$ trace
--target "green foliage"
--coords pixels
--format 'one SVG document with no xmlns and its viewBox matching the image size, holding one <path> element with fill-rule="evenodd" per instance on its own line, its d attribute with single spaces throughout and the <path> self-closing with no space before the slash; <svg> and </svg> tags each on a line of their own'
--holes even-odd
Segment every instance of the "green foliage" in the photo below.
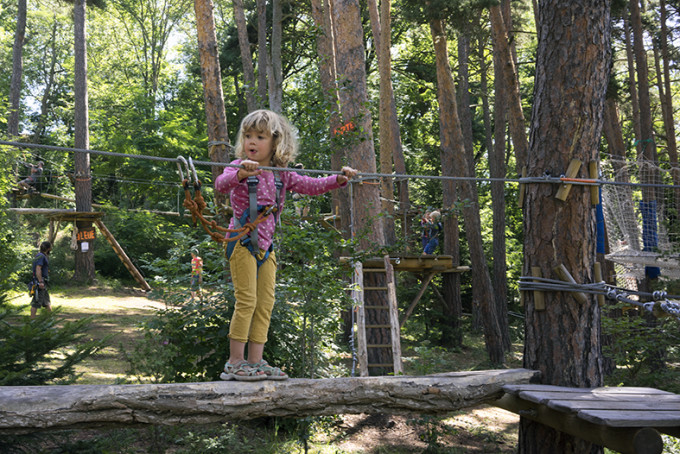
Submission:
<svg viewBox="0 0 680 454">
<path fill-rule="evenodd" d="M 680 329 L 680 321 L 673 317 L 660 318 L 653 324 L 637 311 L 630 311 L 623 315 L 602 317 L 603 333 L 612 339 L 611 343 L 603 346 L 603 354 L 613 360 L 617 367 L 610 377 L 607 377 L 607 383 L 613 385 L 656 387 L 674 392 L 680 392 L 680 383 L 677 379 L 678 374 L 677 365 L 680 360 L 680 350 L 677 343 L 677 334 Z M 612 312 L 621 311 L 624 306 L 622 302 L 612 308 Z"/>
<path fill-rule="evenodd" d="M 83 319 L 73 322 L 60 320 L 58 309 L 51 313 L 43 313 L 31 321 L 26 317 L 19 317 L 16 309 L 11 309 L 0 301 L 0 374 L 0 386 L 15 386 L 38 385 L 49 383 L 56 384 L 66 384 L 74 382 L 77 377 L 75 370 L 76 365 L 97 352 L 103 345 L 104 341 L 86 340 L 84 332 L 88 329 L 89 319 Z"/>
</svg>

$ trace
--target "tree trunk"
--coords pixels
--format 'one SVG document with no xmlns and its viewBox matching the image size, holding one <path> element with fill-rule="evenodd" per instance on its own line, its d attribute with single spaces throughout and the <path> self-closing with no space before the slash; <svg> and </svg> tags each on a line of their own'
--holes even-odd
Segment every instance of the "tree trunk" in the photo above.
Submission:
<svg viewBox="0 0 680 454">
<path fill-rule="evenodd" d="M 334 137 L 343 143 L 347 150 L 348 162 L 362 173 L 376 173 L 376 158 L 373 144 L 371 115 L 368 106 L 365 64 L 365 54 L 359 0 L 338 0 L 333 3 L 333 20 L 336 42 L 336 61 L 338 78 L 342 80 L 342 89 L 339 94 L 343 126 L 347 126 L 345 132 Z M 349 214 L 353 233 L 359 238 L 359 247 L 365 251 L 370 251 L 385 244 L 383 218 L 379 216 L 380 208 L 379 189 L 371 185 L 352 185 L 352 209 Z M 387 364 L 392 362 L 389 349 L 370 349 L 375 356 L 369 359 L 369 363 Z M 379 325 L 389 325 L 388 311 L 380 311 L 373 309 L 367 311 L 367 318 Z M 389 340 L 389 329 L 372 329 L 376 337 L 367 339 L 368 344 L 383 344 L 380 338 Z M 367 306 L 387 305 L 379 299 L 381 292 L 368 292 L 365 301 Z M 376 368 L 371 370 L 372 375 L 384 374 L 388 370 Z M 372 282 L 366 282 L 366 286 L 372 286 Z"/>
<path fill-rule="evenodd" d="M 12 72 L 10 84 L 10 109 L 7 126 L 8 137 L 19 136 L 20 101 L 22 88 L 23 72 L 23 50 L 27 17 L 27 9 L 26 0 L 18 0 L 17 20 L 14 39 Z"/>
<path fill-rule="evenodd" d="M 237 28 L 239 45 L 244 75 L 244 89 L 246 97 L 246 101 L 248 113 L 258 109 L 260 105 L 256 98 L 256 84 L 248 34 L 247 29 L 247 24 L 243 4 L 243 0 L 233 0 L 234 18 Z"/>
<path fill-rule="evenodd" d="M 47 77 L 45 81 L 45 88 L 41 100 L 41 109 L 37 124 L 34 131 L 32 139 L 33 143 L 40 143 L 42 137 L 45 131 L 47 122 L 47 118 L 50 108 L 50 101 L 52 94 L 52 89 L 55 79 L 57 62 L 56 35 L 59 23 L 55 15 L 52 26 L 50 46 L 51 54 L 49 60 L 49 68 L 47 72 Z"/>
<path fill-rule="evenodd" d="M 547 170 L 555 174 L 563 173 L 573 158 L 586 164 L 598 160 L 598 147 L 602 131 L 604 104 L 610 65 L 610 2 L 598 0 L 551 0 L 543 3 L 539 11 L 538 42 L 534 109 L 532 115 L 528 176 L 540 176 Z M 596 299 L 590 295 L 585 303 L 578 302 L 571 292 L 551 292 L 546 294 L 545 311 L 536 311 L 532 294 L 528 291 L 525 295 L 525 338 L 524 363 L 542 371 L 542 383 L 551 385 L 583 387 L 602 386 L 602 356 L 600 338 L 600 311 Z M 593 266 L 596 254 L 596 225 L 588 187 L 573 187 L 565 202 L 554 197 L 554 185 L 534 184 L 528 187 L 525 202 L 525 260 L 523 275 L 531 275 L 532 266 L 540 268 L 543 277 L 556 278 L 554 268 L 562 264 L 579 284 L 594 282 Z M 526 418 L 520 418 L 519 453 L 601 453 L 603 448 L 556 431 Z"/>
<path fill-rule="evenodd" d="M 490 360 L 493 364 L 503 364 L 504 354 L 500 329 L 494 304 L 494 294 L 483 251 L 476 185 L 468 180 L 460 182 L 461 198 L 468 199 L 463 210 L 466 227 L 466 236 L 470 250 L 473 279 L 473 285 L 481 289 L 478 295 L 481 299 L 479 303 L 482 314 L 485 341 Z M 448 59 L 447 42 L 443 22 L 439 20 L 431 20 L 430 25 L 435 51 L 437 69 L 438 97 L 440 109 L 440 133 L 442 165 L 451 160 L 454 169 L 470 169 L 463 145 L 463 140 L 456 99 L 456 92 Z"/>
<path fill-rule="evenodd" d="M 257 0 L 258 30 L 258 87 L 257 85 L 258 100 L 260 105 L 264 105 L 265 100 L 267 100 L 268 76 L 270 70 L 267 45 L 267 11 L 266 0 Z"/>
<path fill-rule="evenodd" d="M 209 154 L 211 162 L 229 162 L 229 140 L 226 117 L 216 34 L 212 0 L 194 0 L 199 53 L 206 115 L 207 130 L 210 148 Z M 215 193 L 215 198 L 219 207 L 228 201 L 227 195 Z M 222 173 L 223 168 L 215 165 L 212 169 L 213 182 Z"/>
<path fill-rule="evenodd" d="M 502 76 L 502 60 L 498 47 L 494 41 L 493 48 L 494 80 L 495 95 L 494 108 L 494 141 L 489 147 L 489 167 L 490 177 L 500 179 L 491 183 L 491 200 L 493 216 L 492 226 L 493 238 L 492 242 L 493 270 L 493 286 L 497 297 L 496 302 L 500 321 L 504 316 L 506 321 L 508 316 L 506 246 L 506 221 L 505 184 L 500 180 L 506 177 L 507 166 L 505 160 L 506 125 L 507 119 L 507 92 Z M 509 350 L 511 346 L 508 327 L 508 337 L 503 339 L 505 349 Z M 484 88 L 483 93 L 488 92 Z M 480 58 L 484 57 L 482 52 Z"/>
<path fill-rule="evenodd" d="M 524 115 L 522 108 L 518 76 L 515 65 L 509 40 L 506 26 L 502 11 L 500 6 L 493 6 L 489 7 L 493 35 L 494 45 L 498 46 L 499 55 L 502 60 L 503 76 L 506 87 L 506 93 L 509 110 L 509 117 L 510 131 L 515 151 L 516 159 L 517 173 L 521 174 L 522 169 L 526 164 L 529 143 L 528 145 Z"/>
<path fill-rule="evenodd" d="M 87 70 L 86 10 L 86 0 L 77 0 L 74 4 L 74 47 L 75 69 L 74 104 L 74 140 L 75 148 L 84 149 L 89 149 L 89 128 Z M 89 212 L 92 208 L 92 185 L 90 169 L 90 153 L 74 153 L 76 211 Z M 94 281 L 95 275 L 93 242 L 89 242 L 87 251 L 83 251 L 85 243 L 81 243 L 79 248 L 75 253 L 75 271 L 73 279 L 78 282 Z M 78 229 L 91 228 L 93 224 L 89 221 L 75 221 Z"/>
<path fill-rule="evenodd" d="M 537 376 L 537 372 L 521 369 L 455 372 L 419 377 L 402 376 L 322 379 L 292 379 L 273 385 L 269 382 L 214 382 L 126 385 L 16 386 L 0 386 L 0 433 L 34 433 L 38 431 L 144 425 L 166 425 L 205 424 L 246 420 L 269 416 L 300 418 L 304 416 L 371 413 L 414 414 L 448 414 L 456 410 L 494 401 L 503 395 L 502 386 L 509 384 L 525 384 Z"/>
<path fill-rule="evenodd" d="M 369 0 L 369 7 L 375 46 L 377 51 L 380 80 L 379 136 L 380 148 L 380 172 L 384 174 L 391 174 L 393 170 L 393 158 L 395 147 L 402 148 L 396 114 L 393 89 L 391 79 L 391 0 L 385 0 L 381 1 L 381 8 L 379 18 L 375 0 Z M 393 245 L 396 241 L 396 232 L 394 218 L 394 191 L 392 178 L 382 177 L 381 181 L 382 211 L 389 215 L 384 219 L 386 244 Z"/>
<path fill-rule="evenodd" d="M 271 54 L 271 64 L 270 66 L 271 74 L 269 78 L 269 99 L 270 109 L 277 112 L 281 112 L 282 108 L 283 88 L 283 79 L 281 55 L 282 37 L 282 9 L 281 0 L 273 0 L 272 5 L 273 12 L 272 19 Z"/>
<path fill-rule="evenodd" d="M 331 167 L 335 169 L 341 168 L 344 158 L 344 150 L 339 142 L 334 139 L 335 132 L 341 125 L 341 119 L 339 113 L 339 105 L 338 90 L 336 84 L 336 71 L 334 43 L 334 28 L 332 24 L 332 6 L 328 0 L 312 0 L 312 15 L 319 33 L 317 33 L 317 57 L 320 76 L 320 80 L 329 114 L 329 130 L 331 154 Z M 345 235 L 346 239 L 350 238 L 350 233 L 349 198 L 348 191 L 333 191 L 332 195 L 333 201 L 333 213 L 341 213 L 340 222 L 340 229 Z"/>
<path fill-rule="evenodd" d="M 660 17 L 661 27 L 660 38 L 661 56 L 663 64 L 663 73 L 662 77 L 664 90 L 662 104 L 666 106 L 664 118 L 664 124 L 666 136 L 668 156 L 671 164 L 671 173 L 674 185 L 680 186 L 680 164 L 678 160 L 677 142 L 675 134 L 674 121 L 674 113 L 671 87 L 670 64 L 671 63 L 668 46 L 668 36 L 666 0 L 660 0 Z M 680 189 L 676 189 L 674 198 L 676 206 L 680 206 Z"/>
<path fill-rule="evenodd" d="M 631 35 L 631 26 L 627 16 L 624 13 L 623 22 L 624 37 L 625 43 L 628 73 L 628 84 L 630 92 L 630 96 L 632 112 L 632 118 L 635 144 L 639 155 L 641 152 L 640 137 L 641 137 L 640 114 L 639 99 L 637 89 L 636 77 L 635 76 L 636 68 Z"/>
</svg>

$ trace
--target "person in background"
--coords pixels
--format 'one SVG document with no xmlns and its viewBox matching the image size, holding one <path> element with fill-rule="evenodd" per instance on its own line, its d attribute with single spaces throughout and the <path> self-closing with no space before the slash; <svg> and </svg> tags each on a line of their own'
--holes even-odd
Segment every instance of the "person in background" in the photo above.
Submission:
<svg viewBox="0 0 680 454">
<path fill-rule="evenodd" d="M 31 169 L 30 174 L 27 178 L 19 182 L 18 185 L 21 189 L 28 191 L 35 191 L 35 186 L 41 176 L 42 176 L 44 163 L 42 161 L 38 161 L 37 166 L 31 164 Z"/>
<path fill-rule="evenodd" d="M 423 229 L 422 235 L 423 255 L 432 255 L 439 244 L 439 233 L 442 229 L 442 225 L 440 221 L 441 213 L 435 210 L 426 212 L 421 222 L 421 225 Z"/>
<path fill-rule="evenodd" d="M 40 246 L 39 251 L 34 260 L 32 265 L 33 277 L 37 282 L 37 286 L 31 302 L 31 308 L 30 317 L 35 319 L 38 309 L 44 307 L 49 312 L 51 312 L 51 303 L 48 289 L 49 279 L 49 261 L 48 257 L 52 249 L 52 244 L 48 241 L 43 241 Z"/>
<path fill-rule="evenodd" d="M 202 276 L 203 262 L 202 258 L 198 256 L 198 252 L 196 249 L 192 249 L 191 252 L 192 259 L 191 260 L 191 283 L 190 287 L 191 289 L 192 301 L 196 297 L 197 289 L 200 295 L 201 290 L 202 280 Z"/>
</svg>

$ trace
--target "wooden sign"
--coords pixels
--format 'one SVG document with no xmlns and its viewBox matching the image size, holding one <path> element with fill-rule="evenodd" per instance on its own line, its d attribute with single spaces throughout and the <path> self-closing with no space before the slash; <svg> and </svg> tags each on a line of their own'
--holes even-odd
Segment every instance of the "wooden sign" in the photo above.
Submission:
<svg viewBox="0 0 680 454">
<path fill-rule="evenodd" d="M 78 230 L 76 239 L 80 242 L 83 241 L 91 241 L 95 239 L 96 237 L 95 232 L 95 228 L 93 227 L 86 227 L 88 228 L 83 228 Z"/>
</svg>

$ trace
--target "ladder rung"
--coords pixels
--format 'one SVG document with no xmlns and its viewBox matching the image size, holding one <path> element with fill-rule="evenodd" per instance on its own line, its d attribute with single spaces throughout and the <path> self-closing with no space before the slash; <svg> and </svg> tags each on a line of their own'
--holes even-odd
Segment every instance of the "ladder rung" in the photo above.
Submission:
<svg viewBox="0 0 680 454">
<path fill-rule="evenodd" d="M 367 348 L 391 348 L 392 346 L 392 344 L 367 344 Z"/>
<path fill-rule="evenodd" d="M 370 364 L 366 365 L 370 368 L 371 367 L 390 367 L 390 368 L 394 366 L 392 363 L 377 363 L 375 364 Z"/>
<path fill-rule="evenodd" d="M 365 304 L 364 309 L 389 309 L 389 307 L 388 306 L 380 305 L 366 305 Z"/>
<path fill-rule="evenodd" d="M 389 288 L 385 287 L 364 287 L 363 290 L 386 290 Z"/>
<path fill-rule="evenodd" d="M 391 328 L 391 325 L 387 324 L 379 324 L 375 325 L 365 325 L 365 328 Z"/>
<path fill-rule="evenodd" d="M 385 273 L 385 269 L 383 268 L 365 268 L 364 267 L 363 272 L 380 272 Z"/>
</svg>

